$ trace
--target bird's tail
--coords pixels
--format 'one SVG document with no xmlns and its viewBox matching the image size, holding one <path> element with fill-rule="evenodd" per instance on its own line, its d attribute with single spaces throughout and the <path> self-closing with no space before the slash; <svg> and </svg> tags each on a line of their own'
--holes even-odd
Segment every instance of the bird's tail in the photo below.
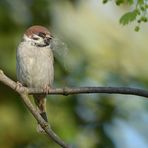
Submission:
<svg viewBox="0 0 148 148">
<path fill-rule="evenodd" d="M 45 121 L 48 122 L 48 120 L 46 112 L 46 99 L 45 95 L 33 95 L 36 106 L 37 104 L 37 109 L 40 114 Z M 45 132 L 41 126 L 40 125 L 39 123 L 37 126 L 37 131 L 41 133 L 45 133 Z"/>
</svg>

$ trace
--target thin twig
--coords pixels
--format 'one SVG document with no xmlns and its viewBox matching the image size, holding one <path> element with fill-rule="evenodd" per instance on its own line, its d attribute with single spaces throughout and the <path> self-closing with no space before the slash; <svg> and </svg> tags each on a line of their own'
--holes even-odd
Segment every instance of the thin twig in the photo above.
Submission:
<svg viewBox="0 0 148 148">
<path fill-rule="evenodd" d="M 148 98 L 148 90 L 141 89 L 137 88 L 121 87 L 84 87 L 70 88 L 67 87 L 63 88 L 51 88 L 49 94 L 56 95 L 68 95 L 77 94 L 94 93 L 100 93 L 117 94 L 134 95 Z M 6 86 L 7 85 L 13 89 L 17 88 L 16 87 L 16 82 L 15 82 L 9 78 L 7 76 L 3 74 L 3 82 Z M 39 89 L 30 88 L 22 87 L 22 92 L 25 88 L 28 94 L 43 94 L 44 92 L 43 90 Z M 1 70 L 0 73 L 3 73 Z"/>
<path fill-rule="evenodd" d="M 68 96 L 66 95 L 80 94 L 97 93 L 102 93 L 115 94 L 119 94 L 132 95 L 144 97 L 148 98 L 148 91 L 146 90 L 136 88 L 122 87 L 83 87 L 71 88 L 65 87 L 67 88 L 51 88 L 49 94 L 56 95 L 64 95 Z M 29 88 L 28 91 L 29 94 L 40 94 L 44 93 L 43 90 L 31 88 Z"/>
</svg>

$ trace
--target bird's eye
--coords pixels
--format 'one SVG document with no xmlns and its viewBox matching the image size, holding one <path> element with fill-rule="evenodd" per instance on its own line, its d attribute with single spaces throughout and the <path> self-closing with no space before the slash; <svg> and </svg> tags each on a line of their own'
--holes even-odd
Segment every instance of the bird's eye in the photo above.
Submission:
<svg viewBox="0 0 148 148">
<path fill-rule="evenodd" d="M 33 37 L 34 40 L 39 40 L 39 38 L 37 37 Z"/>
</svg>

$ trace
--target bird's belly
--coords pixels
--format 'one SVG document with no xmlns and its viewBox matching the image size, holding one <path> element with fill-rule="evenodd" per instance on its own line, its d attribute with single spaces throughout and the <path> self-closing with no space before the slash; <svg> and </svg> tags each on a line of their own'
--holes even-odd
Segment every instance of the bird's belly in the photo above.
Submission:
<svg viewBox="0 0 148 148">
<path fill-rule="evenodd" d="M 18 63 L 20 64 L 19 69 L 20 69 L 19 73 L 20 81 L 29 87 L 37 88 L 41 88 L 47 85 L 52 85 L 53 77 L 53 65 L 52 61 L 49 57 L 40 55 L 39 57 L 25 57 L 21 59 L 22 61 Z"/>
</svg>

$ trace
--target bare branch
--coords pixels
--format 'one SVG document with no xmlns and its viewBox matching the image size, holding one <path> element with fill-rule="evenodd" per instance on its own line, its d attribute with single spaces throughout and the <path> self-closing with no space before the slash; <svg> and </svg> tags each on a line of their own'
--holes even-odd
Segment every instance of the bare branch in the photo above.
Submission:
<svg viewBox="0 0 148 148">
<path fill-rule="evenodd" d="M 64 148 L 68 148 L 71 146 L 66 145 L 52 130 L 40 115 L 36 110 L 30 101 L 28 97 L 28 94 L 42 94 L 44 93 L 43 90 L 31 88 L 21 87 L 21 89 L 16 89 L 17 85 L 18 84 L 9 78 L 0 70 L 0 81 L 11 88 L 15 91 L 19 93 L 25 104 L 30 111 L 38 122 L 42 127 L 50 138 L 51 138 L 58 144 L 62 147 Z M 134 95 L 148 98 L 148 91 L 146 90 L 136 88 L 120 87 L 87 87 L 71 88 L 65 87 L 67 88 L 51 88 L 49 94 L 58 95 L 68 95 L 77 94 L 96 93 L 100 93 L 117 94 Z"/>
<path fill-rule="evenodd" d="M 65 95 L 65 96 L 74 94 L 78 94 L 95 93 L 100 93 L 117 94 L 134 95 L 143 97 L 147 97 L 148 99 L 148 91 L 146 90 L 136 88 L 122 87 L 83 87 L 71 88 L 65 87 L 67 88 L 51 88 L 49 94 L 58 95 Z M 31 88 L 29 88 L 28 91 L 29 94 L 42 94 L 43 92 L 43 90 L 39 90 Z"/>
<path fill-rule="evenodd" d="M 16 89 L 17 85 L 17 83 L 12 80 L 5 75 L 1 69 L 0 72 L 0 81 L 11 88 L 15 91 L 19 93 L 24 103 L 35 118 L 41 126 L 45 131 L 48 137 L 51 138 L 52 138 L 52 140 L 62 147 L 65 148 L 70 148 L 70 146 L 68 146 L 68 145 L 64 143 L 64 141 L 59 138 L 51 128 L 45 120 L 44 122 L 44 120 L 32 104 L 29 98 L 28 97 L 28 89 L 24 87 L 21 87 L 21 89 Z"/>
<path fill-rule="evenodd" d="M 67 88 L 51 88 L 49 94 L 56 95 L 63 95 L 68 96 L 66 95 L 81 94 L 88 94 L 97 93 L 106 94 L 104 93 L 111 94 L 116 94 L 133 95 L 143 97 L 144 97 L 148 98 L 148 91 L 146 90 L 141 89 L 137 88 L 121 87 L 83 87 L 71 88 L 65 87 Z M 30 94 L 43 94 L 44 92 L 43 90 L 31 88 L 28 88 L 27 92 Z"/>
<path fill-rule="evenodd" d="M 49 94 L 56 95 L 68 95 L 77 94 L 94 93 L 100 93 L 117 94 L 134 95 L 148 98 L 148 90 L 139 89 L 137 88 L 121 87 L 84 87 L 70 88 L 67 87 L 63 88 L 51 88 Z M 16 87 L 16 82 L 15 82 L 9 78 L 5 75 L 3 73 L 3 82 L 0 78 L 0 82 L 1 81 L 6 85 L 7 85 L 13 89 L 17 88 Z M 18 91 L 23 91 L 25 89 L 28 94 L 43 94 L 44 92 L 44 91 L 40 89 L 30 88 L 22 87 L 22 89 Z M 1 74 L 4 72 L 0 71 Z"/>
</svg>

